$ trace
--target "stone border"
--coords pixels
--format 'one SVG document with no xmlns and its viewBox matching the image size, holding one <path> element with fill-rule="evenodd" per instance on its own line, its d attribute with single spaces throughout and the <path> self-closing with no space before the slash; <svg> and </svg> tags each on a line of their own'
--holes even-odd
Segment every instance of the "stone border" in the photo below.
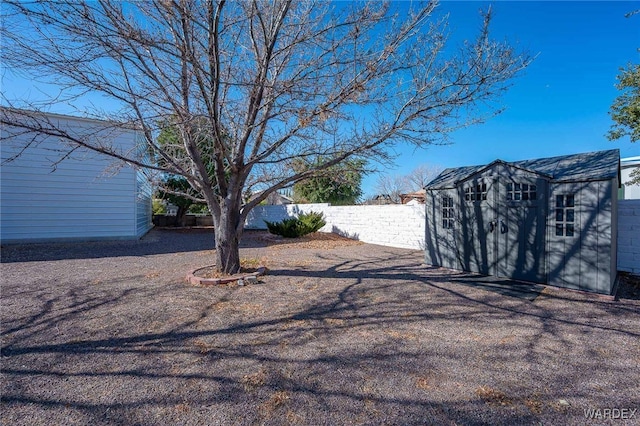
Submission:
<svg viewBox="0 0 640 426">
<path fill-rule="evenodd" d="M 257 283 L 258 277 L 265 274 L 266 268 L 263 266 L 258 267 L 255 272 L 242 274 L 237 274 L 226 277 L 218 278 L 205 278 L 196 276 L 197 272 L 203 269 L 212 267 L 216 265 L 210 265 L 208 266 L 202 267 L 192 271 L 186 277 L 187 282 L 190 284 L 200 286 L 210 286 L 230 283 L 237 281 L 240 286 L 247 284 Z"/>
</svg>

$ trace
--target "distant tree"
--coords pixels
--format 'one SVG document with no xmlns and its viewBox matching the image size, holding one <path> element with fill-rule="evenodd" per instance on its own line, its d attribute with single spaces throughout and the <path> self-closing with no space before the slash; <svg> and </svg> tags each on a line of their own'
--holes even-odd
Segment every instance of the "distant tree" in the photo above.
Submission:
<svg viewBox="0 0 640 426">
<path fill-rule="evenodd" d="M 614 122 L 607 136 L 609 140 L 616 140 L 629 135 L 631 142 L 637 142 L 640 138 L 640 64 L 633 64 L 629 63 L 626 67 L 621 68 L 617 80 L 616 88 L 621 91 L 620 95 L 614 100 L 609 113 Z M 636 169 L 630 175 L 631 179 L 630 184 L 640 184 L 640 169 Z M 628 18 L 640 13 L 640 9 L 629 12 L 625 16 Z"/>
<path fill-rule="evenodd" d="M 293 187 L 293 197 L 296 202 L 319 203 L 329 203 L 333 205 L 352 205 L 356 203 L 362 195 L 361 184 L 364 172 L 365 161 L 358 159 L 352 159 L 328 168 L 313 176 L 297 183 Z M 303 160 L 299 160 L 294 163 L 294 169 L 298 172 L 303 172 L 309 169 L 317 166 L 314 164 L 309 164 Z M 316 160 L 316 163 L 321 162 L 326 160 Z"/>
<path fill-rule="evenodd" d="M 161 215 L 166 213 L 166 207 L 162 200 L 155 198 L 154 198 L 152 202 L 152 209 L 153 215 Z"/>
<path fill-rule="evenodd" d="M 380 175 L 377 180 L 375 188 L 378 194 L 388 196 L 391 201 L 398 204 L 402 202 L 401 195 L 421 190 L 434 178 L 439 174 L 442 169 L 440 166 L 434 166 L 425 164 L 417 167 L 406 175 Z"/>
<path fill-rule="evenodd" d="M 621 74 L 617 77 L 618 81 L 616 87 L 622 92 L 614 101 L 610 110 L 610 114 L 615 123 L 613 125 L 607 136 L 611 140 L 616 140 L 629 135 L 631 142 L 637 142 L 640 138 L 640 65 L 636 64 L 628 64 L 626 67 L 621 69 Z M 631 184 L 640 184 L 640 169 L 636 169 L 630 174 Z"/>
<path fill-rule="evenodd" d="M 411 186 L 407 176 L 401 175 L 380 175 L 377 180 L 375 188 L 378 195 L 384 196 L 393 203 L 398 204 L 402 203 L 400 195 L 409 192 Z"/>
<path fill-rule="evenodd" d="M 400 142 L 423 146 L 444 139 L 451 131 L 481 122 L 503 110 L 496 102 L 515 76 L 530 63 L 530 58 L 505 42 L 491 40 L 490 34 L 491 11 L 484 13 L 477 37 L 458 46 L 449 46 L 446 19 L 435 16 L 436 0 L 422 3 L 293 1 L 155 0 L 124 2 L 117 0 L 43 0 L 39 1 L 3 0 L 0 57 L 5 68 L 56 85 L 62 93 L 39 105 L 21 105 L 19 100 L 4 99 L 0 124 L 23 131 L 34 131 L 67 141 L 71 149 L 81 147 L 102 153 L 133 166 L 150 168 L 186 179 L 192 189 L 203 196 L 213 216 L 216 268 L 223 273 L 236 273 L 240 268 L 239 244 L 249 212 L 274 192 L 316 175 L 344 161 L 355 158 L 385 159 L 389 148 Z M 76 99 L 86 93 L 98 94 L 118 104 L 108 112 L 93 110 L 91 115 L 112 120 L 115 125 L 136 126 L 159 164 L 150 164 L 104 140 L 70 133 L 39 112 Z M 180 143 L 163 147 L 156 142 L 159 119 L 172 118 Z M 293 158 L 317 158 L 328 159 L 298 173 L 289 166 Z M 262 194 L 246 202 L 246 195 L 253 186 Z"/>
<path fill-rule="evenodd" d="M 444 169 L 441 167 L 432 165 L 424 164 L 418 166 L 410 173 L 406 177 L 406 178 L 410 187 L 410 192 L 414 192 L 422 189 Z"/>
<path fill-rule="evenodd" d="M 158 195 L 178 208 L 176 215 L 176 225 L 180 226 L 184 226 L 186 213 L 194 206 L 205 205 L 206 201 L 201 192 L 192 187 L 186 178 L 180 175 L 172 174 L 166 174 L 156 182 L 158 186 Z M 162 120 L 159 126 L 160 130 L 157 140 L 157 145 L 167 152 L 171 153 L 172 158 L 183 160 L 188 157 L 184 144 L 181 143 L 180 133 L 180 127 L 177 123 L 177 117 L 172 117 Z M 199 132 L 203 132 L 200 138 L 195 137 L 197 146 L 207 147 L 210 143 L 201 127 L 197 125 L 199 120 L 195 120 L 191 125 L 191 130 L 195 136 Z M 208 169 L 212 168 L 212 158 L 208 155 L 206 150 L 203 150 L 202 159 Z M 167 166 L 167 160 L 161 157 L 156 159 L 157 163 L 162 166 Z"/>
<path fill-rule="evenodd" d="M 186 179 L 180 176 L 171 176 L 161 181 L 161 185 L 158 191 L 159 197 L 164 200 L 177 207 L 176 220 L 176 226 L 184 226 L 185 221 L 185 217 L 190 207 L 195 203 L 193 198 L 190 198 L 184 195 L 191 190 L 190 186 Z"/>
<path fill-rule="evenodd" d="M 621 73 L 617 78 L 618 82 L 615 87 L 622 92 L 614 101 L 610 110 L 610 114 L 615 123 L 613 125 L 607 136 L 611 140 L 616 140 L 628 135 L 633 143 L 640 140 L 640 64 L 629 64 L 621 69 Z"/>
</svg>

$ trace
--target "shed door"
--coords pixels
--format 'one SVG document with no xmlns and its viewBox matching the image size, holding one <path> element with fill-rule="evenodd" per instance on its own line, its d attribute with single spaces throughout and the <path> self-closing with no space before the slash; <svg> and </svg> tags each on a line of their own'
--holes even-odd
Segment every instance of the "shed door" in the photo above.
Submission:
<svg viewBox="0 0 640 426">
<path fill-rule="evenodd" d="M 515 279 L 545 283 L 545 258 L 544 247 L 546 199 L 546 181 L 533 176 L 513 175 L 498 178 L 497 192 L 494 205 L 496 214 L 495 231 L 496 246 L 495 269 L 496 275 Z"/>
<path fill-rule="evenodd" d="M 485 274 L 541 283 L 546 282 L 544 242 L 546 215 L 546 181 L 534 175 L 519 173 L 509 174 L 510 169 L 504 168 L 500 173 L 478 178 L 466 182 L 459 188 L 463 207 L 461 211 L 463 224 L 460 236 L 459 260 L 464 270 Z"/>
<path fill-rule="evenodd" d="M 480 177 L 466 182 L 459 187 L 462 204 L 461 213 L 461 223 L 459 259 L 463 269 L 469 271 L 487 275 L 495 275 L 496 239 L 494 230 L 496 214 L 495 202 L 496 192 L 494 188 L 495 182 L 492 177 L 484 178 Z"/>
</svg>

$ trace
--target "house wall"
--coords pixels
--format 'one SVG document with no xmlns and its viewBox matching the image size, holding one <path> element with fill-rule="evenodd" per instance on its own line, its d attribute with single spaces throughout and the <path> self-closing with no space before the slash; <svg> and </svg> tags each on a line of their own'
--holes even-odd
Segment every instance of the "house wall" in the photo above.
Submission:
<svg viewBox="0 0 640 426">
<path fill-rule="evenodd" d="M 636 274 L 640 274 L 640 199 L 636 200 L 618 200 L 618 245 L 617 270 L 629 272 Z"/>
<path fill-rule="evenodd" d="M 135 233 L 136 237 L 141 238 L 145 234 L 153 227 L 152 218 L 152 209 L 153 189 L 150 181 L 142 171 L 136 171 L 136 182 L 135 205 L 135 209 L 136 213 L 135 218 Z"/>
<path fill-rule="evenodd" d="M 2 130 L 3 143 L 1 157 L 3 162 L 0 179 L 0 237 L 3 243 L 72 239 L 135 238 L 149 229 L 149 223 L 145 224 L 146 197 L 150 190 L 138 178 L 133 168 L 116 166 L 112 159 L 86 150 L 78 149 L 69 154 L 70 148 L 58 139 L 36 134 L 20 134 L 20 130 L 4 126 Z M 64 128 L 80 137 L 107 139 L 125 153 L 135 148 L 135 131 L 124 129 L 106 129 L 105 124 L 98 121 L 59 116 L 48 116 L 52 124 Z M 31 145 L 22 151 L 31 140 Z M 10 134 L 15 136 L 5 140 Z"/>
<path fill-rule="evenodd" d="M 148 170 L 137 169 L 135 173 L 135 235 L 138 239 L 143 236 L 154 226 L 152 221 L 153 215 L 153 195 L 154 189 L 152 185 Z M 144 160 L 145 163 L 151 163 L 150 154 L 142 135 L 136 132 L 134 138 L 134 142 L 137 152 L 137 157 Z"/>
<path fill-rule="evenodd" d="M 630 176 L 632 172 L 640 167 L 640 157 L 621 158 L 621 181 L 622 187 L 620 191 L 622 199 L 640 199 L 640 184 L 630 184 L 631 176 Z"/>
<path fill-rule="evenodd" d="M 409 205 L 351 206 L 331 206 L 327 204 L 293 204 L 278 206 L 259 206 L 250 212 L 245 227 L 247 229 L 267 229 L 264 220 L 274 222 L 295 216 L 301 212 L 323 212 L 327 224 L 319 231 L 324 232 L 332 232 L 368 243 L 394 247 L 424 250 L 424 236 L 425 218 L 424 205 L 413 206 Z"/>
</svg>

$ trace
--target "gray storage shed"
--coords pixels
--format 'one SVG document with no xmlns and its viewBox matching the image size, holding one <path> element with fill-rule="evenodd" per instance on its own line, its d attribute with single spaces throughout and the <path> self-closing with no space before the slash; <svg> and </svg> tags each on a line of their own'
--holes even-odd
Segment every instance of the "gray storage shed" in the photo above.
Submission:
<svg viewBox="0 0 640 426">
<path fill-rule="evenodd" d="M 426 221 L 425 256 L 427 264 L 490 275 L 606 294 L 612 294 L 616 276 L 617 218 L 617 191 L 619 186 L 620 160 L 619 149 L 514 162 L 497 160 L 487 165 L 446 169 L 426 186 Z"/>
</svg>

